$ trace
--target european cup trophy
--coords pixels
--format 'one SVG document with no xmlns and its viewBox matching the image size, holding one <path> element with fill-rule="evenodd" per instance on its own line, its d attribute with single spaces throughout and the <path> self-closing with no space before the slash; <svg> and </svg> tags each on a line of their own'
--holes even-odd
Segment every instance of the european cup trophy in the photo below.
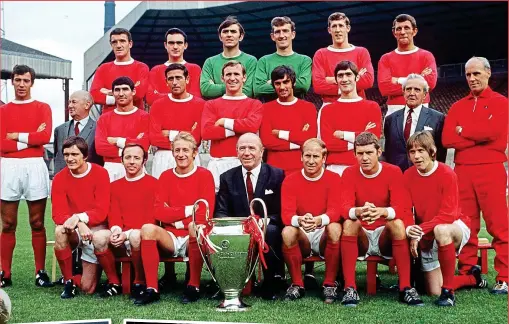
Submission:
<svg viewBox="0 0 509 324">
<path fill-rule="evenodd" d="M 249 306 L 241 301 L 241 291 L 252 276 L 260 255 L 263 262 L 263 249 L 267 248 L 265 241 L 265 233 L 267 225 L 267 212 L 265 204 L 262 199 L 256 198 L 250 202 L 251 215 L 247 217 L 235 217 L 215 218 L 209 217 L 209 207 L 207 201 L 201 199 L 195 202 L 192 215 L 194 224 L 196 224 L 194 211 L 200 202 L 205 204 L 206 208 L 205 218 L 210 230 L 206 235 L 201 227 L 197 227 L 196 235 L 199 248 L 205 264 L 212 277 L 224 294 L 224 299 L 215 310 L 224 312 L 229 311 L 235 312 L 247 310 Z M 255 202 L 259 202 L 263 208 L 264 214 L 262 230 L 254 213 L 253 207 Z"/>
</svg>

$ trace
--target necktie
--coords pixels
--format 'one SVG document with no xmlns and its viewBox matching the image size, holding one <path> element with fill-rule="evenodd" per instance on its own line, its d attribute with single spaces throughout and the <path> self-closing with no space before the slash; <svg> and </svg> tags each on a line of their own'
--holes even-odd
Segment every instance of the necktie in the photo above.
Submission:
<svg viewBox="0 0 509 324">
<path fill-rule="evenodd" d="M 409 107 L 409 111 L 406 120 L 404 130 L 404 134 L 405 142 L 409 140 L 412 123 L 412 115 L 413 109 Z"/>
<path fill-rule="evenodd" d="M 251 179 L 251 174 L 252 174 L 249 170 L 247 173 L 246 182 L 246 186 L 248 198 L 248 202 L 250 203 L 254 198 L 254 194 L 253 185 Z"/>
<path fill-rule="evenodd" d="M 75 122 L 75 124 L 74 131 L 76 136 L 78 135 L 80 131 L 79 130 L 79 126 L 80 122 L 78 121 L 79 122 Z"/>
</svg>

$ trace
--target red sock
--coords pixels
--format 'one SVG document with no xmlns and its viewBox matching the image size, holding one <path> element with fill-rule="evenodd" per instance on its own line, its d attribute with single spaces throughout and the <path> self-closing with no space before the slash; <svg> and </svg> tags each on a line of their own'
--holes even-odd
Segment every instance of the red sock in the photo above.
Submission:
<svg viewBox="0 0 509 324">
<path fill-rule="evenodd" d="M 144 284 L 145 282 L 145 278 L 141 254 L 141 250 L 131 250 L 131 258 L 134 269 L 135 278 L 134 280 L 134 284 Z"/>
<path fill-rule="evenodd" d="M 340 242 L 334 242 L 327 240 L 324 256 L 325 256 L 325 278 L 323 284 L 325 286 L 334 286 L 336 277 L 339 269 L 340 257 Z"/>
<path fill-rule="evenodd" d="M 406 238 L 402 240 L 392 240 L 393 257 L 394 257 L 398 272 L 399 278 L 399 288 L 401 292 L 407 287 L 411 287 L 410 280 L 410 254 L 408 241 Z"/>
<path fill-rule="evenodd" d="M 46 232 L 44 228 L 40 231 L 36 231 L 32 230 L 32 247 L 34 252 L 35 266 L 36 274 L 40 270 L 45 270 L 46 246 Z"/>
<path fill-rule="evenodd" d="M 356 236 L 347 236 L 343 235 L 341 239 L 341 255 L 345 288 L 352 287 L 356 290 L 355 271 L 358 254 L 358 247 L 357 243 L 358 237 Z"/>
<path fill-rule="evenodd" d="M 194 237 L 190 237 L 189 240 L 188 257 L 189 255 L 189 270 L 190 272 L 188 285 L 193 286 L 199 289 L 203 262 L 203 261 L 196 238 Z"/>
<path fill-rule="evenodd" d="M 143 266 L 146 278 L 147 287 L 155 289 L 158 291 L 158 279 L 159 257 L 159 252 L 157 246 L 157 241 L 153 240 L 141 240 L 141 253 L 143 264 Z"/>
<path fill-rule="evenodd" d="M 454 290 L 454 279 L 456 263 L 456 259 L 454 243 L 451 243 L 446 245 L 438 247 L 438 258 L 440 265 L 442 275 L 443 279 L 443 283 L 442 288 L 450 290 Z"/>
<path fill-rule="evenodd" d="M 67 246 L 67 247 L 61 250 L 54 249 L 55 254 L 56 258 L 58 261 L 61 271 L 65 281 L 72 279 L 73 275 L 72 274 L 72 252 L 69 246 Z"/>
<path fill-rule="evenodd" d="M 453 278 L 453 290 L 455 290 L 466 287 L 470 287 L 475 286 L 477 282 L 476 281 L 475 277 L 472 275 L 455 275 Z M 444 280 L 444 286 L 442 287 L 446 288 L 445 285 L 445 278 Z"/>
<path fill-rule="evenodd" d="M 72 277 L 74 283 L 77 287 L 81 289 L 81 283 L 82 275 L 78 274 Z"/>
<path fill-rule="evenodd" d="M 0 239 L 1 262 L 3 273 L 4 271 L 4 277 L 9 278 L 11 277 L 11 267 L 13 255 L 14 247 L 15 249 L 16 241 L 15 232 L 2 232 Z"/>
<path fill-rule="evenodd" d="M 304 287 L 304 282 L 303 284 L 301 265 L 302 267 L 302 256 L 299 245 L 297 244 L 292 247 L 287 247 L 283 244 L 282 250 L 285 262 L 288 268 L 288 270 L 292 279 L 292 283 L 297 286 Z"/>
<path fill-rule="evenodd" d="M 94 252 L 97 257 L 99 262 L 105 273 L 110 284 L 115 284 L 119 285 L 120 281 L 116 270 L 115 263 L 115 259 L 113 254 L 111 250 L 110 249 L 106 249 L 106 250 L 102 252 L 98 252 L 96 251 Z"/>
</svg>

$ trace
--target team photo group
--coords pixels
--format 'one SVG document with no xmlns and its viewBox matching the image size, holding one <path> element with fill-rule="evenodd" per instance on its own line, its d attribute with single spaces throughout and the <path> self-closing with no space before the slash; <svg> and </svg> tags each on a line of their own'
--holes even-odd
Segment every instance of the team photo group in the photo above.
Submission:
<svg viewBox="0 0 509 324">
<path fill-rule="evenodd" d="M 456 306 L 455 292 L 463 287 L 483 289 L 507 299 L 508 253 L 507 177 L 508 99 L 490 88 L 491 67 L 487 58 L 474 56 L 463 65 L 469 94 L 449 107 L 447 116 L 430 106 L 430 95 L 437 83 L 437 65 L 432 53 L 414 44 L 418 29 L 415 17 L 401 13 L 391 22 L 396 48 L 380 57 L 376 76 L 368 49 L 349 43 L 350 19 L 338 11 L 329 15 L 326 27 L 333 43 L 317 50 L 313 58 L 296 53 L 291 46 L 296 36 L 296 25 L 288 16 L 272 18 L 270 36 L 277 50 L 258 59 L 239 49 L 246 32 L 236 17 L 227 17 L 216 30 L 224 51 L 207 59 L 202 67 L 184 60 L 188 45 L 186 32 L 175 27 L 160 36 L 169 60 L 150 69 L 146 64 L 131 58 L 130 50 L 135 45 L 128 30 L 117 27 L 108 33 L 115 60 L 98 66 L 89 92 L 82 89 L 71 94 L 68 104 L 70 120 L 54 129 L 54 177 L 51 183 L 44 157 L 44 145 L 49 143 L 53 133 L 51 108 L 30 95 L 38 72 L 25 65 L 13 66 L 11 79 L 16 98 L 0 108 L 1 164 L 1 286 L 16 290 L 16 273 L 11 273 L 20 200 L 27 200 L 35 267 L 35 286 L 54 287 L 45 269 L 47 240 L 54 240 L 54 252 L 62 274 L 63 300 L 97 291 L 106 299 L 124 293 L 115 259 L 129 257 L 135 273 L 130 292 L 134 305 L 146 305 L 160 300 L 162 291 L 176 283 L 174 264 L 165 264 L 165 275 L 158 277 L 160 258 L 183 258 L 187 260 L 186 280 L 181 302 L 188 305 L 204 295 L 201 277 L 204 263 L 200 250 L 201 234 L 210 230 L 204 205 L 194 205 L 199 198 L 207 201 L 213 218 L 251 216 L 250 201 L 259 197 L 268 208 L 261 285 L 250 282 L 243 292 L 255 294 L 266 300 L 295 300 L 305 297 L 307 287 L 317 286 L 313 262 L 302 261 L 315 255 L 325 262 L 324 279 L 320 286 L 324 303 L 355 307 L 360 301 L 356 281 L 356 263 L 373 255 L 392 262 L 397 270 L 397 300 L 410 306 L 424 306 L 420 294 L 436 295 L 437 306 Z M 493 242 L 496 282 L 487 283 L 478 264 L 478 236 L 481 226 L 481 214 Z M 384 116 L 379 103 L 366 99 L 366 91 L 376 83 L 382 96 L 387 97 L 387 111 Z M 46 233 L 43 217 L 49 196 L 55 233 Z M 410 266 L 417 257 L 420 261 L 419 273 L 424 288 L 417 291 Z M 319 109 L 305 98 L 310 88 L 324 101 Z M 199 157 L 202 145 L 210 147 L 210 161 Z M 445 163 L 448 149 L 454 149 L 454 167 Z M 103 107 L 96 121 L 90 112 L 95 104 Z M 108 283 L 100 285 L 102 270 Z M 153 155 L 150 168 L 147 164 L 149 154 Z"/>
</svg>

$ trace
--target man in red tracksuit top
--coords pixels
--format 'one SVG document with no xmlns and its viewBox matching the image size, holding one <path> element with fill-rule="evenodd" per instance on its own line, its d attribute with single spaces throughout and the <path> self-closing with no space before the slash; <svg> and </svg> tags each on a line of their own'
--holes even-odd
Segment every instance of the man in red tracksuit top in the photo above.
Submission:
<svg viewBox="0 0 509 324">
<path fill-rule="evenodd" d="M 107 216 L 110 205 L 110 187 L 108 173 L 102 166 L 86 162 L 88 154 L 88 146 L 85 140 L 79 137 L 71 136 L 63 143 L 62 151 L 67 167 L 57 174 L 53 180 L 51 197 L 52 201 L 52 217 L 56 225 L 55 232 L 55 244 L 54 251 L 64 277 L 65 283 L 64 290 L 61 295 L 62 299 L 74 298 L 78 286 L 85 294 L 92 294 L 95 290 L 100 274 L 100 265 L 104 270 L 108 279 L 108 284 L 100 296 L 105 297 L 117 295 L 122 293 L 119 278 L 116 271 L 114 256 L 108 246 L 111 233 L 107 227 Z M 72 276 L 72 250 L 81 246 L 82 254 L 83 275 Z"/>
<path fill-rule="evenodd" d="M 376 255 L 387 259 L 393 256 L 398 270 L 399 278 L 399 301 L 411 306 L 419 306 L 423 303 L 415 288 L 410 287 L 410 256 L 405 227 L 414 223 L 411 212 L 411 203 L 403 183 L 403 176 L 399 167 L 386 163 L 378 161 L 381 151 L 378 139 L 373 133 L 365 132 L 357 136 L 354 143 L 354 151 L 358 164 L 347 168 L 342 177 L 342 208 L 341 215 L 344 220 L 341 247 L 342 262 L 345 285 L 345 293 L 341 303 L 346 306 L 358 306 L 359 296 L 356 290 L 355 275 L 356 262 L 358 255 L 365 256 Z"/>
<path fill-rule="evenodd" d="M 134 82 L 136 89 L 136 93 L 134 99 L 134 105 L 140 109 L 144 110 L 144 104 L 143 100 L 148 88 L 148 82 L 149 68 L 145 63 L 135 60 L 131 57 L 130 50 L 133 45 L 131 34 L 127 29 L 121 28 L 116 28 L 110 32 L 110 42 L 115 58 L 114 62 L 108 62 L 101 65 L 96 70 L 90 91 L 95 103 L 103 105 L 102 114 L 113 110 L 117 101 L 114 95 L 113 91 L 110 87 L 113 81 L 118 78 L 123 76 L 128 77 Z"/>
<path fill-rule="evenodd" d="M 457 177 L 453 170 L 448 166 L 436 160 L 437 150 L 432 134 L 428 131 L 421 131 L 413 134 L 409 139 L 407 145 L 407 150 L 410 160 L 414 166 L 406 170 L 404 175 L 405 185 L 410 194 L 415 211 L 415 217 L 416 225 L 407 226 L 406 232 L 411 241 L 411 252 L 414 257 L 418 256 L 417 247 L 420 246 L 422 258 L 421 269 L 424 273 L 426 289 L 429 295 L 440 295 L 439 299 L 434 302 L 439 306 L 455 306 L 455 300 L 454 290 L 466 286 L 471 286 L 481 288 L 486 287 L 487 283 L 481 276 L 481 270 L 479 266 L 472 267 L 470 273 L 466 275 L 455 276 L 456 254 L 460 253 L 470 237 L 469 220 L 460 210 Z"/>
<path fill-rule="evenodd" d="M 306 140 L 316 137 L 317 132 L 316 121 L 317 115 L 315 106 L 311 103 L 304 100 L 299 99 L 294 96 L 294 90 L 296 79 L 296 75 L 294 71 L 291 67 L 283 65 L 275 68 L 271 74 L 271 81 L 278 98 L 263 105 L 263 117 L 260 130 L 260 137 L 267 152 L 267 163 L 273 166 L 284 170 L 286 175 L 302 169 L 301 155 L 300 148 Z"/>
<path fill-rule="evenodd" d="M 127 143 L 122 152 L 122 163 L 126 170 L 126 175 L 125 177 L 115 181 L 111 184 L 111 190 L 110 209 L 108 215 L 108 223 L 111 233 L 109 240 L 115 254 L 121 256 L 130 256 L 134 270 L 134 284 L 131 292 L 131 296 L 136 299 L 140 298 L 145 288 L 145 279 L 141 255 L 141 242 L 140 229 L 145 224 L 155 224 L 154 213 L 155 193 L 157 181 L 155 178 L 145 173 L 143 168 L 148 158 L 148 154 L 140 144 L 133 142 Z"/>
<path fill-rule="evenodd" d="M 471 267 L 477 264 L 477 248 L 478 240 L 477 236 L 480 229 L 480 212 L 482 211 L 487 230 L 493 237 L 493 246 L 496 252 L 494 267 L 497 272 L 496 283 L 491 292 L 497 294 L 507 294 L 508 266 L 508 227 L 506 194 L 507 176 L 504 164 L 507 160 L 506 154 L 508 133 L 508 102 L 507 98 L 493 91 L 487 84 L 492 73 L 488 60 L 482 57 L 473 57 L 465 64 L 465 74 L 471 93 L 452 105 L 445 119 L 442 140 L 444 147 L 455 148 L 455 171 L 458 177 L 461 210 L 471 221 L 471 236 L 469 242 L 463 249 L 459 257 L 460 265 L 459 269 L 460 273 L 467 273 Z"/>
<path fill-rule="evenodd" d="M 141 230 L 141 243 L 143 267 L 145 272 L 147 288 L 140 298 L 135 300 L 135 305 L 143 305 L 155 302 L 160 299 L 158 283 L 158 268 L 161 254 L 172 257 L 189 257 L 190 278 L 182 299 L 185 303 L 198 299 L 201 272 L 203 263 L 199 250 L 194 228 L 192 221 L 193 205 L 199 199 L 206 199 L 212 212 L 214 210 L 215 198 L 214 183 L 212 175 L 207 169 L 194 165 L 194 160 L 198 152 L 198 146 L 193 136 L 186 132 L 181 132 L 174 139 L 172 150 L 177 164 L 175 168 L 165 171 L 159 179 L 156 191 L 155 212 L 155 219 L 163 224 L 164 228 L 153 224 L 144 224 Z M 206 208 L 201 203 L 196 210 L 197 225 L 204 225 Z"/>
</svg>

